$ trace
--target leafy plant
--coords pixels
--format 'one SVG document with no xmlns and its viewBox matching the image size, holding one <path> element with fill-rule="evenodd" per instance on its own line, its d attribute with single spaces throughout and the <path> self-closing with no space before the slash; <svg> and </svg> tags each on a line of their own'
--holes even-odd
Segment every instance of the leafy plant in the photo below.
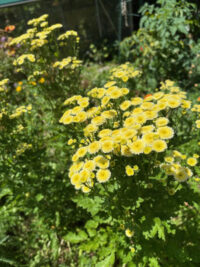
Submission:
<svg viewBox="0 0 200 267">
<path fill-rule="evenodd" d="M 159 85 L 160 82 L 169 78 L 178 82 L 181 87 L 185 89 L 189 89 L 192 87 L 187 82 L 189 78 L 188 73 L 188 69 L 191 64 L 192 58 L 194 58 L 193 52 L 191 49 L 196 42 L 196 37 L 199 31 L 199 22 L 195 16 L 196 8 L 195 4 L 190 3 L 187 1 L 179 1 L 173 0 L 171 1 L 159 0 L 156 5 L 150 5 L 146 3 L 144 5 L 140 10 L 142 17 L 140 21 L 140 27 L 138 31 L 133 33 L 131 37 L 126 38 L 120 45 L 120 50 L 121 60 L 129 60 L 133 63 L 135 67 L 139 67 L 142 71 L 142 79 L 137 88 L 143 91 L 145 87 L 147 91 L 151 90 Z"/>
</svg>

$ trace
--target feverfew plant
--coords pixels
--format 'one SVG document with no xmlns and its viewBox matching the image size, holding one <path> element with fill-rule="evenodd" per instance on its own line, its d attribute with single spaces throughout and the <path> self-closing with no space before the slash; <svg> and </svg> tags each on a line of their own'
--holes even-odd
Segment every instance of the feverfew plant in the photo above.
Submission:
<svg viewBox="0 0 200 267">
<path fill-rule="evenodd" d="M 189 229 L 194 233 L 199 231 L 199 226 L 195 229 L 199 219 L 199 196 L 197 186 L 199 181 L 198 142 L 200 136 L 198 128 L 200 122 L 194 120 L 199 116 L 194 112 L 199 110 L 199 105 L 193 105 L 187 98 L 186 93 L 176 86 L 174 82 L 169 80 L 162 82 L 160 88 L 155 93 L 142 97 L 135 96 L 133 90 L 120 86 L 119 77 L 125 76 L 121 66 L 111 71 L 111 79 L 101 88 L 94 88 L 88 92 L 86 96 L 76 95 L 67 99 L 64 103 L 68 108 L 60 119 L 61 123 L 70 127 L 76 132 L 76 138 L 68 142 L 74 152 L 71 159 L 72 163 L 69 169 L 70 182 L 75 188 L 87 194 L 86 196 L 77 195 L 74 200 L 78 205 L 91 213 L 92 219 L 98 223 L 100 227 L 95 231 L 102 231 L 101 224 L 107 224 L 110 228 L 117 241 L 110 251 L 105 254 L 100 250 L 104 247 L 92 248 L 89 244 L 97 242 L 89 233 L 84 236 L 84 244 L 79 246 L 86 252 L 93 252 L 97 257 L 97 262 L 109 262 L 111 267 L 116 262 L 134 264 L 129 266 L 175 266 L 183 266 L 194 259 L 189 244 L 197 250 L 197 240 L 191 235 L 185 236 Z M 194 221 L 191 226 L 185 222 L 192 211 Z M 188 152 L 183 149 L 191 142 L 196 142 Z M 74 235 L 69 233 L 65 238 L 73 243 Z M 183 254 L 173 259 L 173 249 Z M 139 76 L 141 72 L 134 70 L 134 76 Z M 107 240 L 106 246 L 110 246 L 112 242 Z M 178 240 L 179 244 L 173 243 L 173 239 Z M 81 240 L 76 242 L 81 244 Z"/>
<path fill-rule="evenodd" d="M 17 47 L 17 55 L 13 62 L 15 68 L 15 72 L 24 75 L 30 84 L 34 85 L 38 82 L 41 84 L 42 92 L 46 97 L 47 101 L 51 100 L 58 103 L 59 98 L 64 95 L 67 96 L 70 90 L 79 90 L 79 81 L 81 62 L 78 58 L 79 46 L 79 38 L 77 32 L 73 31 L 67 31 L 63 33 L 60 32 L 63 26 L 59 23 L 49 26 L 47 19 L 49 15 L 45 14 L 40 17 L 31 20 L 27 23 L 29 27 L 25 33 L 11 40 L 10 45 L 12 47 Z"/>
</svg>

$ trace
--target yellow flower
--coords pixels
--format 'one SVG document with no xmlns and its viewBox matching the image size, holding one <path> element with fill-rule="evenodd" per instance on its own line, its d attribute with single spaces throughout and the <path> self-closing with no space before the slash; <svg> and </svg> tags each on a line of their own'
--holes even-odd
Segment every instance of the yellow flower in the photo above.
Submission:
<svg viewBox="0 0 200 267">
<path fill-rule="evenodd" d="M 71 183 L 74 185 L 82 183 L 81 182 L 81 177 L 79 173 L 77 173 L 73 175 L 71 179 Z"/>
<path fill-rule="evenodd" d="M 86 161 L 84 165 L 84 169 L 86 169 L 90 171 L 92 171 L 96 168 L 96 164 L 95 161 L 91 160 L 87 160 L 89 161 Z"/>
<path fill-rule="evenodd" d="M 185 169 L 189 177 L 192 177 L 193 173 L 190 169 L 186 167 Z"/>
<path fill-rule="evenodd" d="M 130 249 L 131 253 L 135 253 L 135 251 L 136 251 L 134 247 L 130 247 Z"/>
<path fill-rule="evenodd" d="M 132 156 L 132 154 L 129 147 L 125 145 L 122 145 L 121 148 L 121 154 L 127 157 L 128 157 Z"/>
<path fill-rule="evenodd" d="M 133 143 L 129 144 L 129 147 L 132 153 L 135 154 L 140 154 L 144 152 L 144 146 L 145 148 L 144 143 L 143 141 L 139 139 L 139 140 L 134 141 Z"/>
<path fill-rule="evenodd" d="M 171 98 L 170 97 L 167 101 L 167 105 L 171 108 L 176 108 L 180 106 L 181 105 L 181 101 L 177 99 Z"/>
<path fill-rule="evenodd" d="M 19 92 L 23 89 L 22 88 L 21 86 L 17 86 L 16 89 L 17 92 Z"/>
<path fill-rule="evenodd" d="M 84 185 L 82 185 L 81 188 L 82 192 L 84 193 L 88 193 L 92 190 L 90 188 Z"/>
<path fill-rule="evenodd" d="M 144 154 L 148 154 L 152 151 L 152 147 L 150 146 L 146 146 L 144 149 Z"/>
<path fill-rule="evenodd" d="M 105 118 L 102 116 L 98 116 L 94 118 L 93 118 L 91 122 L 93 124 L 98 126 L 103 124 L 105 122 Z"/>
<path fill-rule="evenodd" d="M 76 115 L 77 119 L 77 122 L 85 122 L 83 121 L 87 120 L 87 113 L 83 111 L 80 112 L 79 111 Z"/>
<path fill-rule="evenodd" d="M 83 169 L 80 173 L 80 179 L 81 183 L 85 183 L 90 177 L 90 171 L 86 169 Z"/>
<path fill-rule="evenodd" d="M 104 129 L 100 131 L 98 135 L 100 138 L 107 136 L 110 136 L 112 134 L 112 130 L 108 129 Z"/>
<path fill-rule="evenodd" d="M 124 126 L 128 128 L 129 128 L 133 125 L 135 124 L 135 120 L 134 117 L 128 117 L 124 122 Z"/>
<path fill-rule="evenodd" d="M 134 233 L 132 233 L 134 232 L 129 229 L 126 229 L 125 231 L 125 235 L 130 238 L 132 237 Z"/>
<path fill-rule="evenodd" d="M 116 84 L 116 82 L 114 81 L 109 81 L 111 82 L 107 82 L 104 86 L 106 88 L 108 88 Z"/>
<path fill-rule="evenodd" d="M 171 163 L 174 162 L 174 158 L 172 157 L 166 157 L 164 158 L 167 163 Z"/>
<path fill-rule="evenodd" d="M 164 94 L 163 92 L 159 92 L 154 94 L 153 95 L 154 99 L 157 100 L 161 98 Z"/>
<path fill-rule="evenodd" d="M 191 166 L 195 166 L 197 163 L 197 159 L 193 157 L 191 157 L 187 159 L 187 164 Z"/>
<path fill-rule="evenodd" d="M 39 79 L 39 83 L 43 84 L 45 81 L 46 80 L 42 77 Z"/>
<path fill-rule="evenodd" d="M 72 123 L 73 121 L 73 117 L 71 116 L 66 116 L 63 118 L 61 118 L 60 122 L 66 125 Z"/>
<path fill-rule="evenodd" d="M 141 125 L 145 123 L 147 119 L 145 115 L 145 113 L 141 114 L 139 114 L 134 116 L 134 119 L 136 123 L 141 124 Z"/>
<path fill-rule="evenodd" d="M 166 150 L 167 146 L 166 142 L 163 140 L 155 140 L 152 145 L 152 149 L 157 152 L 164 152 L 162 151 Z"/>
<path fill-rule="evenodd" d="M 78 149 L 76 153 L 80 159 L 81 156 L 82 157 L 84 157 L 87 152 L 87 147 L 82 147 Z"/>
<path fill-rule="evenodd" d="M 185 168 L 180 168 L 179 170 L 175 172 L 174 177 L 177 181 L 182 182 L 186 181 L 188 178 L 189 178 Z"/>
<path fill-rule="evenodd" d="M 70 145 L 74 143 L 73 139 L 69 139 L 68 141 L 68 145 Z"/>
<path fill-rule="evenodd" d="M 167 126 L 166 125 L 168 124 L 169 120 L 168 119 L 164 117 L 161 117 L 157 119 L 156 122 L 155 121 L 157 127 Z"/>
<path fill-rule="evenodd" d="M 131 101 L 127 100 L 121 103 L 123 104 L 120 105 L 120 109 L 123 111 L 125 111 L 127 109 L 131 106 Z"/>
<path fill-rule="evenodd" d="M 174 157 L 177 157 L 182 158 L 182 155 L 179 151 L 175 150 L 173 152 Z"/>
<path fill-rule="evenodd" d="M 104 119 L 111 119 L 117 115 L 117 112 L 116 111 L 112 109 L 113 110 L 108 110 L 104 111 L 101 115 Z"/>
<path fill-rule="evenodd" d="M 144 140 L 145 144 L 150 145 L 152 144 L 155 138 L 155 133 L 149 132 L 151 133 L 147 133 L 142 136 L 142 140 Z"/>
<path fill-rule="evenodd" d="M 128 165 L 127 165 L 125 169 L 126 171 L 127 176 L 133 176 L 134 175 L 134 171 L 132 167 Z"/>
<path fill-rule="evenodd" d="M 158 113 L 156 111 L 152 110 L 147 110 L 149 111 L 145 111 L 146 118 L 147 120 L 151 120 L 155 119 L 158 115 Z"/>
<path fill-rule="evenodd" d="M 147 125 L 147 126 L 140 127 L 142 128 L 140 130 L 142 134 L 144 134 L 152 132 L 154 130 L 155 126 L 151 125 Z"/>
<path fill-rule="evenodd" d="M 108 96 L 104 96 L 101 101 L 101 105 L 104 106 L 105 106 L 109 103 L 110 99 L 110 97 Z"/>
<path fill-rule="evenodd" d="M 115 99 L 116 99 L 122 96 L 122 93 L 120 89 L 116 89 L 114 90 L 109 94 L 110 96 L 110 98 Z"/>
<path fill-rule="evenodd" d="M 127 95 L 129 93 L 129 89 L 127 88 L 121 88 L 123 95 Z"/>
<path fill-rule="evenodd" d="M 91 143 L 90 144 L 88 147 L 88 151 L 90 154 L 94 154 L 98 152 L 99 151 L 101 147 L 100 142 L 96 141 L 95 141 Z"/>
<path fill-rule="evenodd" d="M 89 103 L 89 99 L 85 99 L 87 98 L 83 99 L 79 101 L 78 102 L 79 105 L 83 108 L 84 108 L 88 107 Z"/>
<path fill-rule="evenodd" d="M 171 139 L 174 135 L 174 131 L 171 127 L 165 126 L 163 127 L 161 127 L 157 129 L 157 132 L 160 138 L 163 139 Z"/>
<path fill-rule="evenodd" d="M 96 157 L 95 156 L 94 160 L 97 166 L 102 169 L 107 169 L 108 168 L 110 163 L 109 160 L 100 155 Z"/>
<path fill-rule="evenodd" d="M 114 148 L 113 143 L 113 141 L 109 140 L 102 142 L 101 147 L 101 149 L 103 153 L 107 153 L 111 152 Z"/>
<path fill-rule="evenodd" d="M 85 136 L 87 136 L 91 134 L 96 132 L 98 129 L 99 128 L 95 125 L 93 124 L 89 124 L 84 128 L 84 132 Z"/>
<path fill-rule="evenodd" d="M 144 102 L 141 106 L 142 109 L 147 110 L 151 110 L 154 106 L 155 105 L 151 102 Z"/>
<path fill-rule="evenodd" d="M 97 172 L 96 177 L 98 182 L 101 183 L 107 182 L 110 178 L 111 176 L 111 172 L 107 169 L 101 169 Z"/>
<path fill-rule="evenodd" d="M 136 137 L 137 131 L 133 129 L 126 129 L 126 130 L 123 134 L 123 138 L 128 139 L 133 138 L 135 135 Z"/>
<path fill-rule="evenodd" d="M 132 105 L 139 105 L 143 102 L 142 98 L 138 97 L 134 97 L 136 98 L 131 98 L 131 101 Z"/>
</svg>

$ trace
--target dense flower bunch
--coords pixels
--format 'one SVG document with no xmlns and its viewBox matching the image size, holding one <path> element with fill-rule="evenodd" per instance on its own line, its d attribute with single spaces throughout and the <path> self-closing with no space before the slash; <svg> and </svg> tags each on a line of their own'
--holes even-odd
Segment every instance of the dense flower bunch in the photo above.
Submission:
<svg viewBox="0 0 200 267">
<path fill-rule="evenodd" d="M 56 61 L 53 66 L 55 68 L 57 68 L 61 70 L 65 68 L 70 66 L 71 69 L 75 69 L 75 68 L 80 66 L 82 61 L 77 59 L 77 57 L 68 57 L 66 58 L 65 58 L 60 61 Z"/>
<path fill-rule="evenodd" d="M 16 66 L 22 65 L 28 61 L 29 63 L 36 62 L 38 71 L 38 66 L 47 62 L 49 55 L 52 59 L 52 54 L 50 48 L 51 45 L 53 49 L 58 49 L 55 53 L 56 55 L 60 55 L 60 47 L 66 46 L 71 47 L 72 53 L 69 57 L 65 58 L 60 61 L 52 62 L 54 59 L 50 62 L 50 67 L 52 64 L 54 68 L 62 69 L 65 67 L 71 68 L 71 71 L 80 66 L 81 61 L 77 59 L 76 55 L 77 46 L 79 42 L 79 38 L 77 32 L 73 31 L 67 31 L 57 37 L 55 36 L 54 31 L 62 28 L 62 24 L 56 24 L 49 26 L 47 21 L 48 15 L 46 14 L 38 18 L 30 20 L 27 24 L 32 27 L 27 30 L 24 34 L 11 40 L 10 45 L 11 47 L 17 45 L 24 53 L 24 49 L 29 52 L 21 55 L 14 60 L 13 64 Z M 54 43 L 56 39 L 59 43 Z M 44 66 L 40 68 L 41 72 Z M 44 48 L 46 50 L 40 50 Z M 19 68 L 18 71 L 22 71 Z"/>
<path fill-rule="evenodd" d="M 0 90 L 1 96 L 0 115 L 0 120 L 5 116 L 8 118 L 6 119 L 11 119 L 11 120 L 21 116 L 23 114 L 31 111 L 32 110 L 32 106 L 31 104 L 27 105 L 28 106 L 22 105 L 17 107 L 13 107 L 13 105 L 7 100 L 9 92 L 9 79 L 4 79 L 0 81 Z"/>
<path fill-rule="evenodd" d="M 193 106 L 192 111 L 196 113 L 198 116 L 199 118 L 200 116 L 200 105 L 198 104 L 197 106 L 197 104 Z M 200 119 L 199 119 L 195 121 L 196 125 L 197 128 L 200 129 Z"/>
<path fill-rule="evenodd" d="M 165 157 L 165 161 L 166 163 L 161 164 L 161 168 L 164 170 L 167 175 L 171 175 L 172 176 L 179 182 L 183 182 L 187 180 L 194 175 L 192 171 L 188 166 L 194 167 L 198 162 L 199 155 L 195 154 L 194 153 L 193 157 L 188 157 L 188 159 L 186 155 L 184 155 L 178 151 L 174 150 L 173 153 L 173 155 L 168 157 Z"/>
<path fill-rule="evenodd" d="M 6 84 L 10 81 L 8 79 L 4 79 L 0 81 L 0 92 L 5 91 L 6 91 Z"/>
<path fill-rule="evenodd" d="M 111 71 L 111 77 L 109 78 L 113 79 L 122 80 L 120 81 L 126 82 L 131 78 L 133 78 L 139 75 L 140 73 L 140 71 L 136 70 L 135 69 L 129 62 L 126 63 L 121 65 L 115 68 L 112 68 Z"/>
<path fill-rule="evenodd" d="M 176 133 L 171 126 L 170 115 L 180 109 L 184 115 L 191 106 L 191 102 L 185 99 L 187 94 L 174 85 L 174 82 L 168 80 L 164 83 L 161 83 L 160 91 L 157 92 L 144 98 L 138 97 L 131 97 L 130 89 L 118 87 L 115 81 L 110 81 L 105 84 L 103 88 L 94 88 L 88 92 L 88 97 L 83 97 L 79 95 L 72 96 L 65 101 L 65 105 L 75 106 L 66 111 L 60 120 L 64 125 L 73 124 L 78 129 L 83 131 L 82 142 L 72 157 L 73 164 L 70 166 L 69 175 L 71 182 L 77 189 L 81 189 L 86 193 L 93 187 L 95 180 L 100 183 L 107 182 L 111 177 L 111 170 L 115 157 L 136 157 L 141 154 L 161 153 L 167 150 L 170 141 Z M 181 182 L 186 180 L 192 176 L 192 171 L 187 167 L 182 167 L 180 163 L 172 161 L 161 165 L 161 169 L 165 170 L 167 174 L 174 175 L 175 179 Z M 137 171 L 139 166 L 126 166 L 126 176 L 134 175 L 134 167 Z M 140 74 L 135 71 L 135 76 Z M 115 69 L 114 73 L 118 70 Z"/>
<path fill-rule="evenodd" d="M 31 62 L 35 62 L 35 56 L 32 54 L 23 54 L 23 55 L 19 57 L 15 60 L 14 59 L 13 65 L 22 65 L 26 59 Z"/>
</svg>

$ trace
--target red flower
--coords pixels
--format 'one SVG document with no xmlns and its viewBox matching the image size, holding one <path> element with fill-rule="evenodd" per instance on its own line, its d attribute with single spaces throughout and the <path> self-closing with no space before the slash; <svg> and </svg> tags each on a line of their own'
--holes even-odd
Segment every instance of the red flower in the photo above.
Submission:
<svg viewBox="0 0 200 267">
<path fill-rule="evenodd" d="M 143 47 L 141 47 L 139 48 L 142 53 L 143 51 Z"/>
</svg>

